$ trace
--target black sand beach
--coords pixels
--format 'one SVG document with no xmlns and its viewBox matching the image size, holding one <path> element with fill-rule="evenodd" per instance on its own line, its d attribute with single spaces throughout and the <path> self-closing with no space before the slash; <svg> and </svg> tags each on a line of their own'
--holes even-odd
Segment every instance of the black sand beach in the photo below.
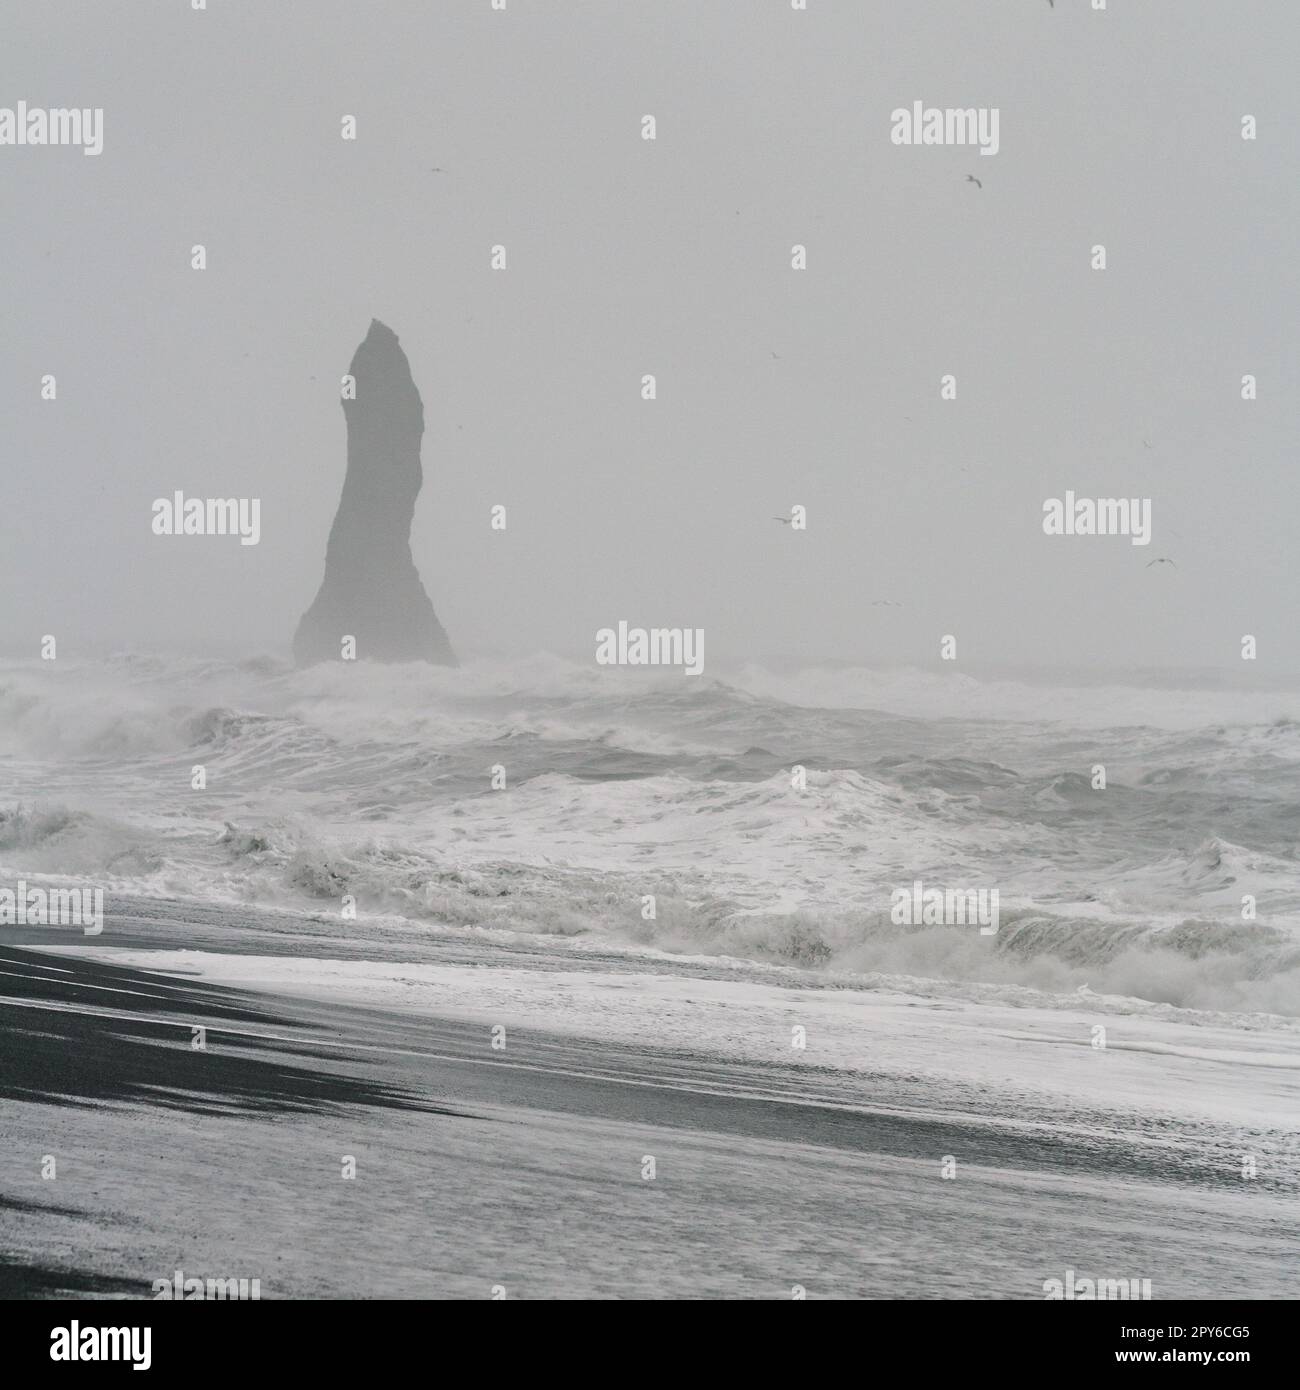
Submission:
<svg viewBox="0 0 1300 1390">
<path fill-rule="evenodd" d="M 1064 1136 L 856 1103 L 803 1069 L 725 1063 L 710 1057 L 511 1029 L 508 1052 L 493 1052 L 486 1026 L 234 990 L 70 954 L 7 946 L 0 950 L 0 1041 L 7 1163 L 0 1217 L 4 1294 L 150 1297 L 152 1280 L 174 1275 L 260 1279 L 262 1297 L 486 1297 L 502 1285 L 508 1297 L 788 1296 L 799 1285 L 812 1297 L 890 1296 L 1042 1297 L 1041 1282 L 1070 1268 L 1154 1278 L 1157 1296 L 1283 1296 L 1292 1286 L 1295 1210 L 1278 1192 L 1230 1188 L 1216 1172 L 1169 1168 L 1123 1134 L 1083 1151 Z M 1248 1276 L 1227 1287 L 1214 1265 L 1226 1252 Z M 962 1155 L 958 1181 L 940 1178 L 942 1156 Z M 57 1158 L 57 1178 L 41 1180 L 42 1156 Z M 341 1177 L 346 1155 L 355 1158 L 356 1178 Z M 195 1027 L 206 1029 L 204 1050 L 191 1047 Z"/>
</svg>

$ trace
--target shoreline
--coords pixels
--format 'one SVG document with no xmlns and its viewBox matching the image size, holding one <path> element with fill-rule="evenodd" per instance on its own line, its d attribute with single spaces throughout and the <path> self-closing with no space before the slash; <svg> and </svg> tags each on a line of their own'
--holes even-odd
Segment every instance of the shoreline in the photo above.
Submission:
<svg viewBox="0 0 1300 1390">
<path fill-rule="evenodd" d="M 1107 1027 L 1139 1025 L 1146 1037 L 1114 1040 L 1099 1057 L 1086 1040 L 1062 1041 L 1071 1016 L 893 994 L 611 968 L 546 969 L 534 960 L 373 962 L 266 953 L 176 949 L 185 924 L 172 903 L 172 924 L 146 945 L 0 946 L 0 1043 L 13 1063 L 7 1140 L 29 1159 L 0 1188 L 4 1286 L 38 1296 L 133 1296 L 179 1268 L 198 1277 L 261 1278 L 263 1297 L 488 1297 L 502 1283 L 511 1297 L 786 1297 L 797 1283 L 812 1297 L 1034 1297 L 1065 1269 L 1154 1280 L 1154 1297 L 1290 1297 L 1296 1292 L 1293 1135 L 1259 1121 L 1296 1112 L 1300 1040 L 1271 1059 L 1248 1033 L 1231 1049 L 1151 1050 L 1172 1025 L 1149 1019 L 1107 1018 Z M 255 925 L 212 912 L 195 936 L 234 943 Z M 1249 1276 L 1227 1289 L 1203 1257 L 1210 1247 Z M 1247 1141 L 1259 1155 L 1258 1178 L 1245 1183 L 1237 1167 Z M 809 1044 L 796 1059 L 789 1029 L 803 1017 Z M 40 1156 L 58 1156 L 57 1180 L 40 1180 Z M 753 1052 L 757 1028 L 771 1032 L 766 1056 Z M 357 1159 L 357 1178 L 340 1178 L 344 1155 Z M 206 1051 L 192 1050 L 193 1027 L 205 1027 Z M 505 1027 L 504 1050 L 492 1049 L 492 1025 Z"/>
</svg>

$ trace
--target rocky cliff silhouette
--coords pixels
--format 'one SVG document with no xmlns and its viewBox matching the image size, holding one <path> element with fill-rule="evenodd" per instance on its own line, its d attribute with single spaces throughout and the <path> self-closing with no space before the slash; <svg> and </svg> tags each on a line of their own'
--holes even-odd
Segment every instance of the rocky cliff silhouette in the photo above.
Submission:
<svg viewBox="0 0 1300 1390">
<path fill-rule="evenodd" d="M 424 426 L 422 401 L 396 334 L 374 319 L 367 335 L 354 355 L 349 371 L 355 382 L 355 399 L 342 400 L 347 424 L 347 467 L 340 503 L 329 535 L 323 580 L 316 598 L 298 625 L 292 648 L 298 664 L 340 659 L 346 636 L 355 638 L 356 658 L 386 661 L 425 661 L 445 665 L 457 665 L 450 642 L 422 585 L 411 554 L 409 538 L 415 503 L 423 481 L 420 450 Z"/>
</svg>

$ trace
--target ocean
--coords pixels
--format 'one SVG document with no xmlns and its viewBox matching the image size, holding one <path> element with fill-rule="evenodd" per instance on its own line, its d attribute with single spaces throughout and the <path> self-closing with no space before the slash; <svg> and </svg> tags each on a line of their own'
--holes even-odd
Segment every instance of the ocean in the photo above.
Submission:
<svg viewBox="0 0 1300 1390">
<path fill-rule="evenodd" d="M 1300 1015 L 1300 693 L 1125 685 L 1047 686 L 909 671 L 744 669 L 714 677 L 612 670 L 550 657 L 472 663 L 462 669 L 338 663 L 299 670 L 269 655 L 234 662 L 126 654 L 95 663 L 10 663 L 0 668 L 0 874 L 95 882 L 113 897 L 161 897 L 339 915 L 352 898 L 358 934 L 398 918 L 439 929 L 589 943 L 949 983 L 973 997 L 1014 986 L 1054 997 L 1080 991 L 1227 1015 Z M 918 882 L 939 889 L 997 889 L 1001 924 L 993 936 L 959 925 L 895 923 L 890 896 Z"/>
<path fill-rule="evenodd" d="M 0 1036 L 6 1145 L 58 1165 L 57 1202 L 35 1161 L 16 1165 L 0 1192 L 0 1292 L 140 1298 L 176 1271 L 259 1281 L 263 1297 L 1044 1298 L 1075 1277 L 1155 1290 L 1153 1298 L 1293 1297 L 1300 1057 L 1300 883 L 1296 869 L 1300 704 L 1287 689 L 1247 692 L 1177 681 L 1070 685 L 902 671 L 746 668 L 696 678 L 536 658 L 433 666 L 292 665 L 269 655 L 234 661 L 131 654 L 93 662 L 11 663 L 0 669 L 0 884 L 104 890 L 104 930 L 0 929 Z M 997 894 L 996 930 L 948 919 L 908 923 L 894 909 L 918 889 Z"/>
</svg>

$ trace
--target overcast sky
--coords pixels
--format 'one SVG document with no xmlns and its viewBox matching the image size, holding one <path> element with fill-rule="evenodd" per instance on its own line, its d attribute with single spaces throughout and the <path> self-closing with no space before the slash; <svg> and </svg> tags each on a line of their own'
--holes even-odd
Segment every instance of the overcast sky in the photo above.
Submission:
<svg viewBox="0 0 1300 1390">
<path fill-rule="evenodd" d="M 711 662 L 778 655 L 882 664 L 933 662 L 945 632 L 972 665 L 1240 666 L 1240 635 L 1258 635 L 1261 671 L 1300 668 L 1297 445 L 1297 6 L 1283 0 L 1117 0 L 1095 13 L 1089 0 L 807 0 L 588 0 L 375 0 L 294 4 L 228 0 L 4 3 L 0 105 L 103 107 L 104 151 L 0 147 L 0 511 L 0 648 L 33 654 L 42 633 L 60 636 L 60 655 L 115 645 L 282 649 L 316 591 L 346 458 L 338 381 L 374 316 L 398 332 L 425 403 L 426 435 L 412 550 L 436 608 L 458 651 L 593 653 L 596 628 L 617 623 L 705 627 Z M 1153 543 L 1043 535 L 1042 503 L 1066 491 L 1153 499 Z M 150 503 L 174 492 L 262 499 L 262 542 L 154 536 Z M 1000 151 L 892 145 L 890 111 L 914 103 L 999 108 Z M 796 502 L 809 509 L 805 534 L 775 523 Z M 1258 375 L 1260 400 L 1241 401 L 1242 374 Z M 508 507 L 508 531 L 488 529 L 495 503 Z M 657 375 L 658 400 L 641 400 L 641 374 Z M 790 269 L 792 244 L 807 245 L 808 270 Z M 492 244 L 507 246 L 509 269 L 490 269 Z M 58 400 L 40 400 L 44 373 L 57 375 Z M 208 269 L 190 269 L 192 244 L 207 246 Z M 1240 139 L 1242 115 L 1258 118 L 1258 140 Z M 951 372 L 959 399 L 940 400 L 940 376 Z M 344 114 L 357 116 L 357 141 L 339 138 Z M 642 115 L 656 116 L 657 141 L 640 139 Z"/>
</svg>

